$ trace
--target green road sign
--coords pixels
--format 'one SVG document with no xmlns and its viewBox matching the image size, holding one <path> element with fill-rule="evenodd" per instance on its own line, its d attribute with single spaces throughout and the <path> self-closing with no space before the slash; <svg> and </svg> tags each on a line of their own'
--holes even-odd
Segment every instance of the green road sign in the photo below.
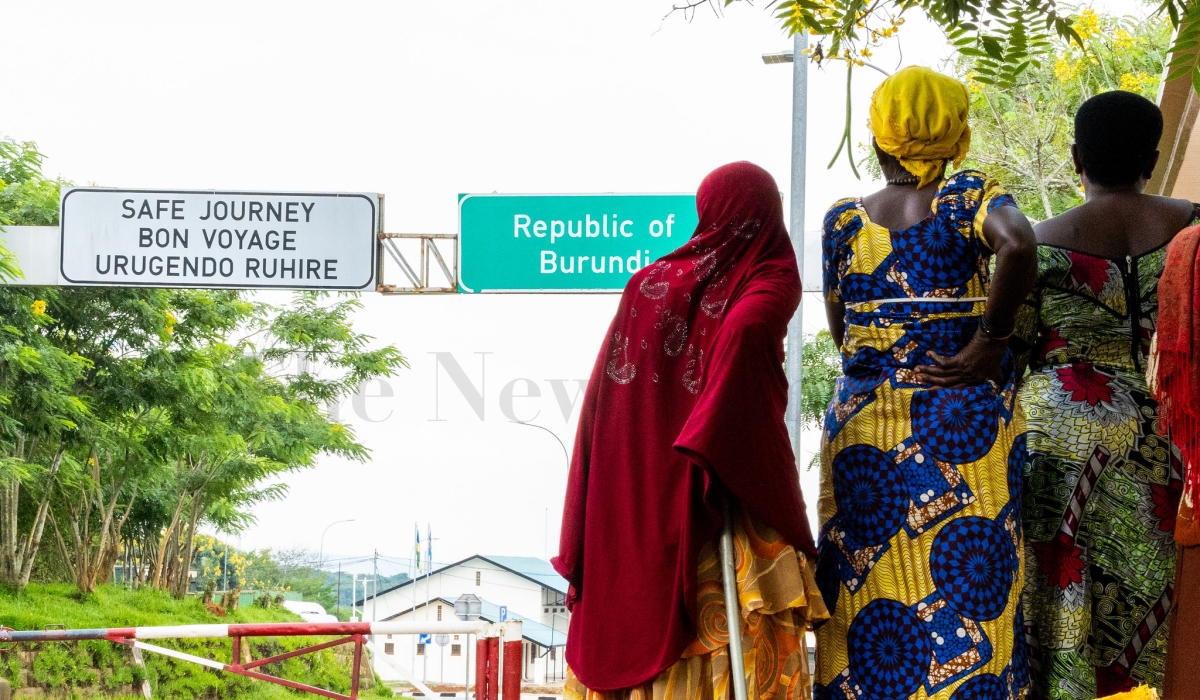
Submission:
<svg viewBox="0 0 1200 700">
<path fill-rule="evenodd" d="M 621 292 L 632 273 L 688 241 L 697 225 L 695 195 L 674 194 L 533 195 L 462 194 L 459 199 L 460 223 L 460 258 L 459 281 L 461 292 Z"/>
</svg>

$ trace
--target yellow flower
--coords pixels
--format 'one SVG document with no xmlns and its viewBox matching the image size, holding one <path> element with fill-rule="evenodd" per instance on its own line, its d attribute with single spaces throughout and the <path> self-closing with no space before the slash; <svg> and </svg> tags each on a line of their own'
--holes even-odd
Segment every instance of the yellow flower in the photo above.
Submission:
<svg viewBox="0 0 1200 700">
<path fill-rule="evenodd" d="M 1139 77 L 1129 73 L 1125 73 L 1120 78 L 1119 89 L 1132 92 L 1140 92 L 1142 88 L 1142 82 Z"/>
<path fill-rule="evenodd" d="M 1093 8 L 1087 8 L 1081 12 L 1074 28 L 1080 36 L 1080 38 L 1085 40 L 1090 36 L 1100 32 L 1099 17 Z"/>
<path fill-rule="evenodd" d="M 861 56 L 868 58 L 871 57 L 872 54 L 868 48 L 864 47 L 861 51 Z"/>
<path fill-rule="evenodd" d="M 31 303 L 31 308 L 34 315 L 42 315 L 45 313 L 47 305 L 44 300 L 36 300 Z"/>
<path fill-rule="evenodd" d="M 1056 61 L 1055 68 L 1055 75 L 1062 83 L 1066 83 L 1074 77 L 1078 68 L 1078 64 L 1070 62 L 1061 58 Z"/>
<path fill-rule="evenodd" d="M 1126 49 L 1130 48 L 1136 44 L 1136 40 L 1123 28 L 1118 28 L 1115 33 L 1114 38 L 1114 43 L 1118 49 Z"/>
</svg>

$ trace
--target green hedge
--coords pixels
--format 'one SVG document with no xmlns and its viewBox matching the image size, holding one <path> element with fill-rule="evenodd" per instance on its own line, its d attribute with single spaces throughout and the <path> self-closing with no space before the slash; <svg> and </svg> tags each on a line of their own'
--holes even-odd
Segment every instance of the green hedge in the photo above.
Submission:
<svg viewBox="0 0 1200 700">
<path fill-rule="evenodd" d="M 227 700 L 315 697 L 278 686 L 145 652 L 146 669 L 135 666 L 129 648 L 104 641 L 46 643 L 28 650 L 19 647 L 3 655 L 0 673 L 17 688 L 30 682 L 61 697 L 100 695 L 107 697 L 129 697 L 144 678 L 149 678 L 155 698 Z M 0 624 L 17 629 L 39 629 L 59 623 L 69 628 L 124 627 L 187 624 L 299 621 L 298 617 L 283 609 L 242 608 L 222 618 L 211 613 L 196 599 L 177 600 L 161 592 L 147 589 L 131 591 L 115 586 L 101 586 L 94 595 L 79 596 L 71 585 L 31 584 L 21 596 L 0 590 Z M 350 692 L 352 646 L 346 645 L 285 660 L 262 668 L 262 672 L 343 693 Z M 232 640 L 224 639 L 158 640 L 155 644 L 227 663 L 231 657 Z M 329 638 L 262 638 L 249 640 L 252 658 L 262 658 L 324 641 Z M 391 698 L 391 692 L 376 682 L 369 695 Z M 22 651 L 35 653 L 29 668 L 22 668 Z"/>
</svg>

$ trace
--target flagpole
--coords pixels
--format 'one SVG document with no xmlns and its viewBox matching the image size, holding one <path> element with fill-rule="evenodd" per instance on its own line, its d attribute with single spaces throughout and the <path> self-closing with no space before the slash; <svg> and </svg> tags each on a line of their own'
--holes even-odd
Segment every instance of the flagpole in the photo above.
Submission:
<svg viewBox="0 0 1200 700">
<path fill-rule="evenodd" d="M 430 525 L 427 522 L 426 561 L 426 588 L 425 617 L 427 622 L 429 619 L 429 611 L 431 599 L 430 584 L 430 580 L 433 566 L 432 557 L 432 538 Z M 423 681 L 428 682 L 426 677 L 427 673 L 428 649 L 427 647 L 423 667 Z"/>
<path fill-rule="evenodd" d="M 420 550 L 419 525 L 414 521 L 415 547 L 415 554 L 412 567 L 413 575 L 411 581 L 414 587 L 411 589 L 412 607 L 412 618 L 415 622 L 416 616 L 416 596 L 420 573 Z M 414 636 L 412 642 L 412 662 L 411 667 L 414 678 L 416 670 L 415 661 L 417 645 L 419 641 L 419 636 Z"/>
</svg>

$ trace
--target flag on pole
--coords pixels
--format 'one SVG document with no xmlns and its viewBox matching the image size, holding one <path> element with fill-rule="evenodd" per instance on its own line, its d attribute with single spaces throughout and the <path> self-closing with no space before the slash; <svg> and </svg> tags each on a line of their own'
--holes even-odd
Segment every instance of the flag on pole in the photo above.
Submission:
<svg viewBox="0 0 1200 700">
<path fill-rule="evenodd" d="M 427 563 L 427 569 L 432 570 L 432 542 L 431 525 L 427 524 L 427 555 L 426 559 Z"/>
<path fill-rule="evenodd" d="M 413 547 L 416 552 L 416 573 L 421 574 L 421 527 L 414 522 L 413 525 L 413 533 L 416 537 L 416 545 Z"/>
</svg>

